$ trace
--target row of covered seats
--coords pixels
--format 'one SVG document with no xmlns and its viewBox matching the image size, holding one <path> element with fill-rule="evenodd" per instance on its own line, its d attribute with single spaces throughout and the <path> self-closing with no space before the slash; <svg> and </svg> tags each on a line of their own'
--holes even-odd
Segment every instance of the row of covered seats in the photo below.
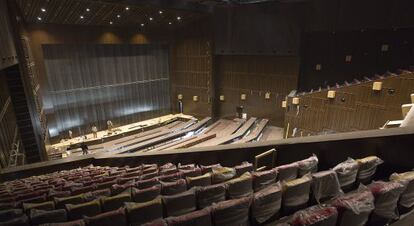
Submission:
<svg viewBox="0 0 414 226">
<path fill-rule="evenodd" d="M 121 184 L 113 184 L 106 194 L 97 190 L 68 197 L 54 197 L 55 202 L 34 204 L 23 203 L 23 209 L 28 213 L 33 225 L 41 224 L 36 219 L 51 219 L 50 214 L 60 214 L 61 218 L 54 222 L 84 218 L 84 220 L 76 221 L 75 225 L 80 222 L 92 225 L 104 225 L 105 220 L 98 224 L 102 219 L 120 219 L 120 225 L 128 223 L 132 225 L 138 225 L 151 220 L 167 217 L 166 222 L 170 225 L 184 225 L 173 223 L 183 221 L 192 222 L 202 216 L 205 221 L 209 216 L 213 216 L 212 221 L 215 225 L 231 225 L 235 222 L 245 222 L 246 215 L 248 223 L 250 215 L 253 222 L 259 224 L 265 222 L 281 213 L 286 214 L 305 207 L 309 202 L 310 187 L 316 201 L 329 196 L 337 196 L 340 192 L 340 187 L 349 186 L 350 177 L 363 181 L 372 176 L 376 167 L 381 162 L 377 157 L 371 157 L 355 161 L 358 166 L 354 167 L 350 160 L 340 164 L 332 170 L 328 171 L 316 172 L 318 159 L 314 156 L 308 159 L 261 172 L 252 172 L 252 166 L 247 162 L 233 168 L 222 167 L 218 165 L 195 167 L 194 165 L 178 166 L 167 164 L 157 168 L 158 177 L 150 178 L 146 176 L 157 171 L 147 169 L 155 168 L 154 164 L 133 168 L 122 168 L 112 169 L 106 177 L 125 175 L 119 179 L 131 177 L 131 173 L 140 170 L 136 174 L 141 180 L 122 180 Z M 182 179 L 183 173 L 194 172 Z M 337 189 L 330 188 L 333 182 L 337 184 Z M 59 209 L 53 211 L 52 203 Z M 275 183 L 277 177 L 283 183 Z M 102 197 L 96 199 L 100 192 Z M 85 187 L 91 186 L 87 183 Z M 91 197 L 96 198 L 90 201 Z M 45 208 L 41 205 L 50 207 Z"/>
</svg>

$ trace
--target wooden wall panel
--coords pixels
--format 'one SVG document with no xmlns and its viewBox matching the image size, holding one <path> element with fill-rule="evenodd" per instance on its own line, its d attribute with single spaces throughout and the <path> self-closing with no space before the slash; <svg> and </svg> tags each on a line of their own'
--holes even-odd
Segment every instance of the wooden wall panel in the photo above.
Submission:
<svg viewBox="0 0 414 226">
<path fill-rule="evenodd" d="M 233 116 L 236 114 L 236 106 L 243 105 L 246 113 L 250 116 L 268 118 L 273 125 L 283 126 L 284 117 L 284 111 L 281 106 L 281 102 L 290 91 L 296 89 L 298 73 L 298 57 L 260 56 L 226 56 L 222 55 L 216 57 L 216 64 L 217 92 L 215 101 L 218 101 L 218 116 L 222 117 Z M 241 100 L 241 94 L 247 94 L 247 100 Z M 270 99 L 265 99 L 265 92 L 270 92 Z M 219 100 L 219 95 L 224 95 L 225 99 L 223 102 Z"/>
<path fill-rule="evenodd" d="M 9 161 L 10 153 L 13 147 L 13 143 L 19 138 L 18 133 L 15 114 L 13 106 L 9 92 L 5 75 L 2 70 L 0 73 L 0 168 L 4 168 L 8 166 Z"/>
<path fill-rule="evenodd" d="M 403 104 L 410 103 L 410 94 L 414 92 L 414 73 L 406 71 L 398 75 L 394 74 L 389 74 L 384 78 L 367 80 L 362 82 L 338 87 L 333 87 L 319 91 L 299 94 L 300 102 L 298 106 L 291 103 L 292 97 L 288 98 L 288 106 L 285 116 L 285 128 L 289 125 L 289 136 L 303 136 L 330 133 L 372 129 L 376 129 L 384 125 L 387 120 L 397 120 L 402 119 L 401 106 Z M 381 91 L 372 91 L 372 85 L 374 81 L 380 81 L 383 83 Z M 336 90 L 336 95 L 334 99 L 327 99 L 328 90 Z M 297 132 L 292 134 L 295 127 Z"/>
<path fill-rule="evenodd" d="M 198 117 L 211 116 L 213 107 L 212 100 L 213 92 L 213 60 L 210 22 L 206 20 L 186 28 L 178 33 L 171 45 L 170 54 L 170 70 L 171 92 L 171 101 L 173 110 L 178 112 L 178 94 L 183 94 L 182 100 L 184 113 Z M 198 96 L 198 101 L 193 101 L 193 96 Z"/>
<path fill-rule="evenodd" d="M 9 15 L 6 3 L 6 1 L 0 1 L 0 70 L 6 67 L 8 67 L 12 65 L 17 64 L 17 56 L 11 31 L 10 26 L 9 19 Z"/>
</svg>

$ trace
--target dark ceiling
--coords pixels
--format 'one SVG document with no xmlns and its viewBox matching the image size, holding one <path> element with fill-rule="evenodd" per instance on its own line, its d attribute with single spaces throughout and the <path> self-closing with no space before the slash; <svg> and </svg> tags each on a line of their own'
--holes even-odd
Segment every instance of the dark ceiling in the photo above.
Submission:
<svg viewBox="0 0 414 226">
<path fill-rule="evenodd" d="M 208 14 L 204 11 L 189 10 L 177 7 L 173 9 L 168 7 L 160 7 L 159 5 L 151 4 L 147 1 L 103 1 L 81 0 L 17 0 L 19 6 L 22 14 L 25 21 L 29 23 L 63 24 L 74 25 L 117 26 L 138 27 L 143 29 L 150 28 L 176 28 L 192 22 L 201 18 Z"/>
</svg>

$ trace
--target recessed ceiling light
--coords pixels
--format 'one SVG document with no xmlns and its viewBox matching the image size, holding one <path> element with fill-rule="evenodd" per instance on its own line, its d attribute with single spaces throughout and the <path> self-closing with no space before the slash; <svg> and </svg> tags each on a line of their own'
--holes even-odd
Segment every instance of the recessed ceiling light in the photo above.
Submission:
<svg viewBox="0 0 414 226">
<path fill-rule="evenodd" d="M 122 17 L 118 14 L 117 17 L 118 18 Z"/>
<path fill-rule="evenodd" d="M 129 10 L 129 7 L 126 7 L 125 10 Z"/>
<path fill-rule="evenodd" d="M 108 23 L 112 25 L 114 23 L 111 21 Z"/>
<path fill-rule="evenodd" d="M 89 12 L 91 10 L 88 8 L 86 8 L 86 11 Z"/>
<path fill-rule="evenodd" d="M 42 13 L 43 12 L 46 12 L 46 9 L 45 8 L 41 8 Z"/>
<path fill-rule="evenodd" d="M 145 26 L 145 24 L 141 23 L 141 27 Z"/>
<path fill-rule="evenodd" d="M 159 13 L 160 14 L 162 14 L 164 12 L 160 10 Z"/>
<path fill-rule="evenodd" d="M 167 23 L 170 25 L 173 23 L 171 22 Z"/>
<path fill-rule="evenodd" d="M 82 15 L 81 14 L 80 19 L 83 19 L 85 17 Z"/>
<path fill-rule="evenodd" d="M 151 17 L 149 17 L 149 20 L 152 21 L 154 19 Z"/>
<path fill-rule="evenodd" d="M 178 15 L 177 20 L 181 20 L 181 17 L 179 16 Z"/>
<path fill-rule="evenodd" d="M 41 21 L 43 19 L 41 17 L 37 17 L 37 20 Z"/>
</svg>

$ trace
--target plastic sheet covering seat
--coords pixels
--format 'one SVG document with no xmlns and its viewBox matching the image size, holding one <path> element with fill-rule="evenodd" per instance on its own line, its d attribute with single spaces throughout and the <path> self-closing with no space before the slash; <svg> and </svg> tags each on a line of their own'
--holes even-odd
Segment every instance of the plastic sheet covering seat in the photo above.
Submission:
<svg viewBox="0 0 414 226">
<path fill-rule="evenodd" d="M 337 174 L 338 178 L 341 188 L 347 191 L 352 189 L 356 181 L 359 166 L 358 162 L 351 158 L 349 158 L 345 161 L 340 163 L 333 168 L 333 169 Z"/>
<path fill-rule="evenodd" d="M 212 226 L 211 212 L 211 208 L 204 208 L 204 209 L 196 211 L 190 213 L 175 217 L 170 217 L 166 219 L 167 224 L 170 226 Z"/>
<path fill-rule="evenodd" d="M 84 220 L 88 226 L 126 226 L 127 224 L 126 216 L 124 208 L 120 208 L 118 209 L 99 214 L 95 216 L 91 217 L 84 217 Z"/>
<path fill-rule="evenodd" d="M 213 168 L 211 177 L 212 179 L 212 184 L 216 184 L 224 182 L 231 179 L 235 177 L 236 173 L 235 169 L 233 168 L 226 167 L 222 167 L 220 168 Z"/>
<path fill-rule="evenodd" d="M 111 191 L 108 187 L 107 189 L 103 189 L 97 190 L 84 194 L 86 197 L 87 201 L 92 201 L 92 200 L 100 198 L 105 197 L 111 196 Z"/>
<path fill-rule="evenodd" d="M 276 182 L 277 174 L 277 170 L 273 169 L 269 170 L 263 171 L 257 171 L 252 173 L 253 181 L 253 188 L 255 192 L 256 192 Z"/>
<path fill-rule="evenodd" d="M 355 160 L 358 162 L 359 166 L 357 177 L 359 183 L 367 184 L 371 182 L 376 171 L 378 165 L 382 164 L 383 162 L 381 159 L 376 156 L 369 156 L 364 158 Z"/>
<path fill-rule="evenodd" d="M 23 208 L 26 213 L 27 213 L 32 209 L 50 210 L 52 210 L 56 207 L 55 206 L 53 201 L 46 201 L 48 202 L 38 203 L 23 203 Z"/>
<path fill-rule="evenodd" d="M 252 172 L 253 170 L 253 164 L 245 161 L 246 162 L 241 162 L 243 163 L 234 167 L 236 171 L 236 176 L 240 176 L 246 172 Z"/>
<path fill-rule="evenodd" d="M 153 221 L 140 225 L 143 226 L 168 226 L 164 219 L 158 219 Z"/>
<path fill-rule="evenodd" d="M 177 194 L 183 192 L 187 190 L 187 185 L 185 180 L 184 179 L 180 179 L 175 182 L 160 182 L 161 184 L 161 194 L 164 195 L 172 195 Z"/>
<path fill-rule="evenodd" d="M 282 165 L 274 168 L 278 173 L 278 180 L 283 181 L 287 181 L 292 180 L 297 178 L 298 172 L 298 164 L 299 163 L 295 162 L 294 163 Z"/>
<path fill-rule="evenodd" d="M 189 190 L 188 191 L 173 195 L 167 196 L 162 196 L 163 203 L 166 211 L 166 216 L 177 216 L 185 214 L 193 211 L 196 210 L 196 202 L 195 189 L 193 188 Z"/>
<path fill-rule="evenodd" d="M 124 202 L 130 202 L 132 201 L 130 193 L 121 193 L 119 194 L 114 196 L 106 197 L 101 198 L 102 211 L 104 212 L 118 209 L 124 205 Z"/>
<path fill-rule="evenodd" d="M 217 168 L 221 168 L 223 167 L 219 164 L 212 164 L 214 165 L 210 165 L 204 166 L 205 165 L 200 165 L 201 171 L 202 169 L 202 174 L 203 174 L 207 173 L 212 172 L 213 169 Z"/>
<path fill-rule="evenodd" d="M 48 223 L 55 223 L 64 222 L 68 220 L 67 214 L 66 210 L 62 209 L 52 210 L 49 211 L 45 210 L 32 209 L 30 212 L 30 220 L 33 226 L 34 225 L 38 225 Z"/>
<path fill-rule="evenodd" d="M 213 185 L 202 187 L 198 187 L 196 193 L 197 193 L 196 197 L 197 201 L 197 208 L 200 209 L 207 207 L 213 204 L 213 203 L 217 203 L 225 200 L 226 198 L 226 189 L 224 184 L 216 184 L 218 185 Z"/>
<path fill-rule="evenodd" d="M 23 215 L 24 213 L 22 209 L 6 209 L 8 210 L 4 210 L 0 211 L 0 222 L 7 221 L 12 219 Z"/>
<path fill-rule="evenodd" d="M 30 226 L 29 220 L 27 216 L 26 215 L 22 215 L 20 216 L 7 221 L 1 222 L 0 221 L 0 226 Z"/>
<path fill-rule="evenodd" d="M 66 209 L 68 212 L 68 216 L 70 220 L 73 220 L 82 219 L 83 216 L 94 216 L 100 213 L 101 213 L 101 208 L 99 200 L 92 200 L 94 201 L 87 202 L 80 204 L 66 204 Z"/>
<path fill-rule="evenodd" d="M 317 172 L 318 168 L 318 159 L 316 155 L 314 153 L 313 156 L 312 156 L 308 158 L 297 162 L 298 164 L 298 177 L 301 177 L 307 174 L 308 173 L 313 173 Z"/>
<path fill-rule="evenodd" d="M 249 209 L 252 201 L 252 197 L 243 197 L 245 198 L 223 201 L 212 205 L 212 217 L 214 225 L 226 226 L 235 225 L 242 226 L 249 225 Z"/>
<path fill-rule="evenodd" d="M 227 194 L 228 199 L 234 199 L 241 198 L 246 196 L 250 196 L 253 192 L 252 185 L 252 177 L 250 173 L 249 172 L 245 172 L 244 174 L 237 178 L 232 179 L 226 182 L 225 181 L 226 186 Z"/>
<path fill-rule="evenodd" d="M 275 183 L 270 185 L 263 189 L 258 192 L 254 193 L 253 201 L 251 208 L 251 214 L 252 218 L 256 223 L 260 224 L 265 222 L 270 219 L 274 216 L 278 216 L 281 208 L 282 192 L 280 183 Z"/>
<path fill-rule="evenodd" d="M 72 195 L 76 195 L 84 193 L 93 191 L 97 189 L 97 185 L 96 184 L 92 184 L 88 186 L 78 187 L 72 187 L 71 189 L 71 193 Z"/>
<path fill-rule="evenodd" d="M 142 189 L 133 188 L 132 191 L 132 197 L 135 202 L 140 202 L 138 203 L 146 202 L 150 201 L 158 197 L 161 193 L 161 187 L 159 186 L 153 186 L 153 187 Z"/>
<path fill-rule="evenodd" d="M 288 215 L 294 212 L 307 206 L 309 200 L 309 196 L 311 184 L 312 179 L 310 173 L 300 178 L 286 182 L 282 182 L 283 190 L 282 207 L 284 214 Z"/>
<path fill-rule="evenodd" d="M 182 178 L 182 173 L 180 172 L 176 172 L 176 173 L 160 176 L 158 178 L 160 181 L 165 182 L 174 182 Z"/>
<path fill-rule="evenodd" d="M 159 219 L 163 218 L 163 208 L 161 199 L 160 197 L 151 201 L 142 203 L 137 203 L 131 202 L 125 203 L 125 205 L 127 212 L 127 217 L 128 221 L 131 225 L 132 226 L 139 225 Z"/>
<path fill-rule="evenodd" d="M 304 210 L 299 211 L 294 214 L 290 223 L 293 226 L 335 226 L 336 224 L 338 213 L 336 208 L 331 206 L 323 206 L 319 205 L 317 206 L 313 206 L 308 208 Z"/>
<path fill-rule="evenodd" d="M 364 226 L 367 222 L 371 213 L 374 209 L 374 196 L 370 191 L 366 189 L 361 188 L 356 191 L 337 198 L 332 201 L 331 205 L 337 208 L 338 214 L 337 226 Z"/>
<path fill-rule="evenodd" d="M 180 169 L 179 171 L 182 175 L 183 178 L 190 177 L 194 177 L 201 176 L 202 174 L 202 172 L 200 168 L 193 168 L 191 169 Z"/>
<path fill-rule="evenodd" d="M 141 180 L 136 183 L 136 187 L 140 189 L 143 189 L 151 187 L 156 185 L 160 185 L 160 183 L 158 179 L 159 178 L 150 178 L 152 179 L 142 180 Z"/>
<path fill-rule="evenodd" d="M 407 183 L 407 187 L 401 195 L 400 199 L 398 203 L 400 211 L 405 212 L 409 211 L 410 209 L 414 207 L 414 171 L 408 171 L 410 172 L 400 173 L 402 174 L 395 173 L 390 176 L 390 180 L 393 181 L 404 181 Z"/>
<path fill-rule="evenodd" d="M 400 196 L 406 187 L 407 183 L 406 182 L 392 181 L 388 182 L 380 181 L 376 181 L 367 186 L 375 197 L 375 203 L 374 201 L 375 208 L 369 220 L 368 225 L 384 225 L 388 223 L 392 220 L 398 218 L 399 216 L 397 209 L 397 204 Z"/>
<path fill-rule="evenodd" d="M 116 184 L 112 185 L 111 190 L 111 194 L 113 195 L 117 195 L 123 193 L 131 193 L 133 187 L 135 187 L 135 183 L 134 181 L 130 181 L 126 183 L 121 185 L 120 184 Z"/>
<path fill-rule="evenodd" d="M 54 200 L 57 209 L 61 209 L 65 207 L 65 204 L 79 204 L 84 202 L 85 201 L 85 197 L 84 194 L 80 194 L 78 195 L 66 197 L 60 197 L 62 198 L 55 197 Z"/>
<path fill-rule="evenodd" d="M 84 226 L 86 225 L 84 221 L 82 220 L 76 220 L 72 221 L 59 223 L 53 223 L 43 224 L 39 226 Z"/>
<path fill-rule="evenodd" d="M 211 175 L 210 173 L 206 173 L 206 174 L 200 176 L 190 177 L 186 177 L 187 184 L 188 188 L 191 188 L 197 186 L 206 186 L 211 185 Z"/>
<path fill-rule="evenodd" d="M 312 181 L 311 185 L 312 193 L 316 201 L 319 203 L 328 199 L 338 196 L 343 193 L 340 187 L 340 186 L 336 172 L 332 170 L 325 170 L 327 171 L 322 171 L 312 174 Z"/>
<path fill-rule="evenodd" d="M 148 173 L 141 175 L 140 180 L 146 180 L 151 179 L 157 177 L 159 173 L 158 174 L 158 169 L 157 171 L 153 171 L 155 172 Z"/>
</svg>

